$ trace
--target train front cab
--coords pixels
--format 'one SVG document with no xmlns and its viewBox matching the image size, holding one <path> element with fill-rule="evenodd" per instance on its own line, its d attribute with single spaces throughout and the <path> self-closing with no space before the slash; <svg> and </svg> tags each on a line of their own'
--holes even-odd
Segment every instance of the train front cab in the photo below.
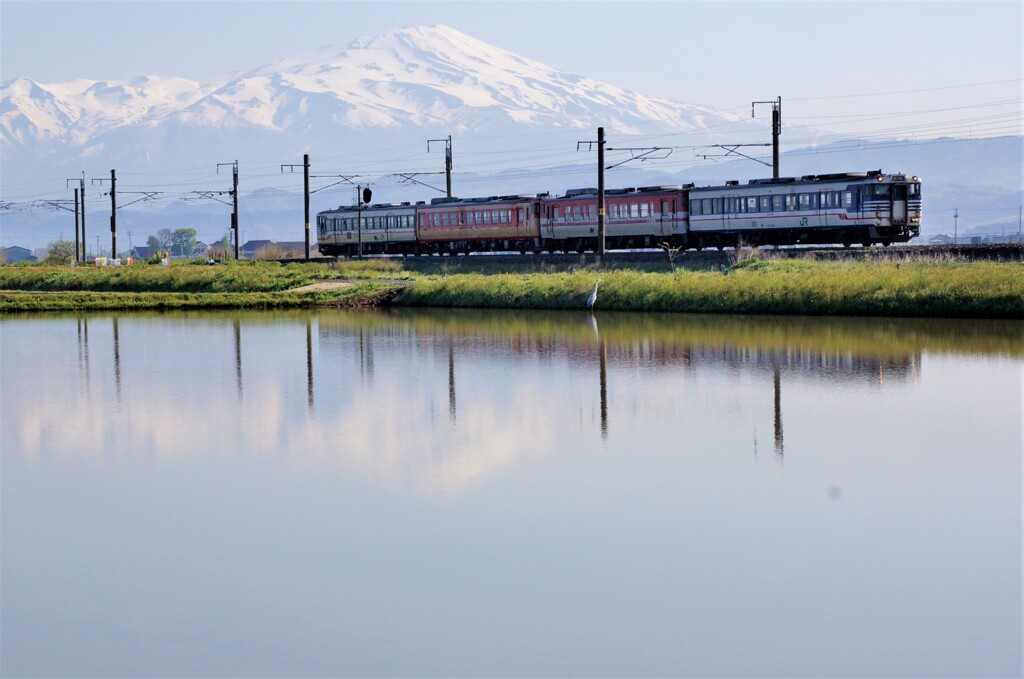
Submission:
<svg viewBox="0 0 1024 679">
<path fill-rule="evenodd" d="M 921 220 L 921 182 L 919 177 L 899 174 L 885 175 L 879 173 L 874 176 L 874 182 L 869 182 L 862 186 L 860 207 L 862 218 L 873 222 L 868 229 L 871 241 L 887 245 L 891 242 L 906 242 L 919 235 Z"/>
</svg>

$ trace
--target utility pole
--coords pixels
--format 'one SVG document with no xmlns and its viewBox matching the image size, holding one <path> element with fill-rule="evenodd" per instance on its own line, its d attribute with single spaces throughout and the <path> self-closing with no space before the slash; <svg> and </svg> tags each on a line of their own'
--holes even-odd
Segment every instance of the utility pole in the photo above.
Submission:
<svg viewBox="0 0 1024 679">
<path fill-rule="evenodd" d="M 79 219 L 79 189 L 75 187 L 74 192 L 75 218 L 75 245 L 76 251 L 75 258 L 76 262 L 81 263 L 82 259 L 80 258 Z"/>
<path fill-rule="evenodd" d="M 112 168 L 110 180 L 111 185 L 111 189 L 109 194 L 111 199 L 111 215 L 110 219 L 111 237 L 111 259 L 116 258 L 116 212 L 117 208 L 116 197 L 116 171 Z M 99 183 L 102 184 L 107 179 L 99 178 L 92 179 L 93 184 Z"/>
<path fill-rule="evenodd" d="M 451 176 L 452 168 L 452 138 L 450 134 L 446 139 L 442 139 L 428 140 L 428 154 L 430 150 L 430 144 L 444 142 L 446 146 L 445 149 L 445 163 L 446 185 L 446 194 L 448 198 L 452 198 L 452 180 Z"/>
<path fill-rule="evenodd" d="M 597 144 L 598 158 L 598 223 L 597 252 L 599 263 L 602 263 L 605 255 L 605 226 L 604 203 L 604 146 L 605 142 L 604 135 L 604 127 L 598 127 L 598 141 L 577 141 L 577 151 L 579 151 L 581 146 L 585 144 L 588 145 L 588 150 Z"/>
<path fill-rule="evenodd" d="M 954 209 L 954 245 L 958 244 L 958 209 Z"/>
<path fill-rule="evenodd" d="M 304 207 L 305 229 L 305 258 L 308 262 L 310 258 L 310 209 L 309 168 L 310 166 L 308 154 L 304 154 L 302 166 L 304 170 Z M 290 165 L 286 164 L 281 166 L 281 172 L 286 167 L 293 171 L 299 165 Z"/>
<path fill-rule="evenodd" d="M 231 220 L 231 228 L 234 233 L 234 256 L 237 261 L 239 258 L 239 242 L 238 219 L 238 161 L 236 160 L 232 163 L 221 163 L 217 164 L 217 173 L 219 174 L 220 167 L 225 166 L 231 166 L 233 169 L 233 180 L 231 194 L 233 198 Z"/>
<path fill-rule="evenodd" d="M 597 150 L 598 162 L 598 202 L 597 206 L 598 236 L 598 255 L 602 262 L 605 255 L 605 198 L 604 165 L 604 147 L 605 143 L 603 126 L 598 128 Z"/>
<path fill-rule="evenodd" d="M 79 183 L 79 189 L 78 194 L 80 202 L 81 240 L 81 248 L 80 253 L 76 248 L 76 259 L 80 262 L 84 262 L 86 258 L 86 229 L 85 206 L 85 179 L 83 170 L 82 177 L 78 178 L 70 178 L 66 180 L 66 187 L 68 182 L 75 181 Z M 76 206 L 76 233 L 79 220 L 78 209 Z M 78 242 L 76 237 L 76 243 Z"/>
<path fill-rule="evenodd" d="M 111 191 L 110 191 L 112 210 L 111 219 L 111 258 L 115 259 L 117 255 L 116 238 L 117 240 L 116 225 L 116 173 L 114 169 L 111 170 Z"/>
<path fill-rule="evenodd" d="M 758 101 L 752 102 L 752 119 L 754 116 L 754 106 L 757 104 L 770 104 L 772 107 L 772 136 L 773 158 L 773 179 L 777 179 L 780 177 L 779 170 L 779 140 L 781 133 L 781 95 L 774 101 Z"/>
</svg>

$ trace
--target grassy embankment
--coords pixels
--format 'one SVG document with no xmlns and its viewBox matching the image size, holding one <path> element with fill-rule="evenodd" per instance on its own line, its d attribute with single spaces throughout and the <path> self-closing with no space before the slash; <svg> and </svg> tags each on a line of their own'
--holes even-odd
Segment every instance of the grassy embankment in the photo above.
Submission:
<svg viewBox="0 0 1024 679">
<path fill-rule="evenodd" d="M 401 292 L 393 303 L 425 306 L 582 309 L 597 278 L 601 281 L 596 308 L 615 310 L 732 313 L 979 318 L 1024 318 L 1024 267 L 1018 263 L 896 262 L 826 262 L 748 258 L 720 271 L 678 270 L 662 273 L 622 269 L 606 271 L 586 270 L 578 273 L 514 274 L 468 274 L 423 277 Z"/>
<path fill-rule="evenodd" d="M 376 305 L 395 294 L 398 288 L 390 281 L 409 277 L 397 266 L 384 266 L 358 262 L 339 268 L 326 264 L 286 265 L 264 262 L 232 262 L 215 266 L 206 266 L 175 263 L 168 267 L 140 264 L 131 267 L 101 268 L 90 266 L 73 267 L 11 266 L 0 267 L 0 312 L 12 311 L 185 309 L 208 308 L 214 309 L 243 308 L 261 309 L 324 306 L 352 307 Z M 295 288 L 327 281 L 345 282 L 351 280 L 351 285 L 332 289 L 295 292 Z"/>
<path fill-rule="evenodd" d="M 1024 267 L 1020 263 L 960 262 L 887 262 L 865 261 L 828 262 L 750 257 L 722 270 L 644 270 L 636 268 L 585 268 L 576 273 L 560 272 L 527 261 L 523 264 L 530 272 L 489 269 L 460 273 L 474 258 L 440 261 L 436 264 L 410 260 L 408 268 L 400 261 L 347 262 L 332 266 L 325 264 L 230 263 L 212 267 L 178 264 L 168 267 L 145 265 L 115 269 L 87 267 L 0 267 L 0 311 L 94 309 L 249 308 L 280 308 L 322 306 L 362 306 L 383 303 L 418 306 L 538 309 L 581 309 L 597 278 L 601 279 L 597 310 L 978 318 L 1024 318 Z M 300 292 L 289 290 L 317 282 L 349 279 L 353 284 L 340 289 Z"/>
</svg>

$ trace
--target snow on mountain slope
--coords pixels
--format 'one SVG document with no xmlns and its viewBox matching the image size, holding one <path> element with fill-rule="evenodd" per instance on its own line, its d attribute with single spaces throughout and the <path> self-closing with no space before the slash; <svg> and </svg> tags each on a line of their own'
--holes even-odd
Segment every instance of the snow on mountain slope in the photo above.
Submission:
<svg viewBox="0 0 1024 679">
<path fill-rule="evenodd" d="M 339 101 L 335 122 L 351 127 L 427 126 L 448 122 L 456 134 L 493 126 L 501 121 L 524 125 L 590 128 L 603 123 L 621 134 L 640 133 L 652 124 L 666 130 L 691 131 L 724 122 L 746 123 L 747 118 L 713 109 L 649 97 L 588 78 L 569 74 L 488 44 L 450 28 L 441 26 L 404 28 L 373 38 L 357 40 L 344 49 L 329 46 L 264 66 L 224 86 L 191 108 L 224 107 L 249 122 L 281 129 L 290 119 L 278 115 L 281 105 L 308 95 L 333 95 Z"/>
<path fill-rule="evenodd" d="M 148 76 L 122 81 L 79 80 L 48 84 L 21 78 L 0 85 L 0 161 L 27 183 L 94 168 L 153 174 L 201 163 L 288 158 L 307 151 L 319 157 L 374 157 L 384 141 L 390 147 L 421 145 L 426 139 L 455 135 L 461 153 L 472 153 L 500 138 L 510 140 L 533 134 L 564 133 L 559 141 L 569 150 L 580 135 L 592 136 L 599 125 L 620 142 L 627 135 L 687 134 L 683 143 L 724 143 L 766 135 L 767 121 L 712 108 L 651 97 L 583 76 L 567 73 L 483 42 L 448 27 L 415 26 L 355 41 L 347 46 L 326 46 L 204 85 L 184 78 Z"/>
<path fill-rule="evenodd" d="M 708 108 L 649 97 L 585 77 L 569 74 L 488 44 L 448 27 L 409 27 L 358 41 L 343 49 L 332 45 L 267 65 L 218 85 L 204 85 L 185 79 L 148 76 L 128 81 L 90 81 L 44 84 L 22 78 L 3 84 L 0 130 L 6 146 L 48 142 L 75 145 L 87 143 L 90 138 L 130 125 L 156 126 L 171 118 L 185 125 L 230 129 L 250 127 L 272 130 L 308 127 L 311 120 L 355 129 L 447 126 L 454 134 L 486 130 L 505 124 L 585 128 L 603 125 L 624 135 L 655 130 L 692 131 L 727 122 L 750 125 L 745 117 Z"/>
<path fill-rule="evenodd" d="M 0 90 L 0 133 L 6 144 L 28 145 L 34 142 L 68 144 L 73 145 L 85 143 L 89 138 L 113 129 L 160 117 L 188 105 L 204 96 L 211 88 L 187 79 L 172 77 L 144 76 L 126 81 L 108 81 L 76 80 L 62 83 L 44 84 L 23 78 L 5 83 Z"/>
</svg>

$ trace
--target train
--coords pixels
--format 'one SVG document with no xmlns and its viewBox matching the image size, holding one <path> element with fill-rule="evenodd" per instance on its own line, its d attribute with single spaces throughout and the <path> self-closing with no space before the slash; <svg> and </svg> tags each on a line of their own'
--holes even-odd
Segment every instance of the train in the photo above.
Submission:
<svg viewBox="0 0 1024 679">
<path fill-rule="evenodd" d="M 837 244 L 870 246 L 906 242 L 919 235 L 922 213 L 921 178 L 904 174 L 888 174 L 878 170 L 730 182 L 720 186 L 668 185 L 605 190 L 605 250 L 656 248 L 693 249 L 757 246 L 813 245 Z M 557 197 L 546 193 L 467 198 L 443 197 L 412 203 L 367 203 L 318 212 L 317 217 L 317 246 L 325 256 L 351 256 L 376 254 L 421 255 L 452 255 L 482 252 L 556 253 L 599 251 L 598 190 L 594 188 L 572 189 Z"/>
</svg>

